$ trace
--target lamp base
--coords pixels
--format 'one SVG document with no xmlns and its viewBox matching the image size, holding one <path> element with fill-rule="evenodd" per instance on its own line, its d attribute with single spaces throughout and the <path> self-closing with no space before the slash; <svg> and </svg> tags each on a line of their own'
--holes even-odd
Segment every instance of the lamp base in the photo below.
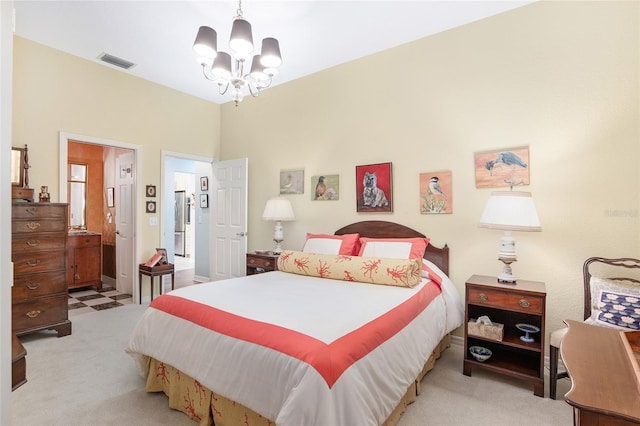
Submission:
<svg viewBox="0 0 640 426">
<path fill-rule="evenodd" d="M 499 257 L 499 260 L 503 262 L 504 266 L 502 272 L 498 276 L 498 282 L 513 284 L 517 283 L 516 282 L 516 278 L 513 274 L 510 264 L 518 260 L 514 257 L 509 257 L 507 258 L 503 257 Z"/>
<path fill-rule="evenodd" d="M 273 240 L 276 242 L 276 246 L 275 247 L 272 251 L 273 254 L 277 255 L 281 254 L 283 250 L 281 246 L 281 242 L 284 240 Z"/>
</svg>

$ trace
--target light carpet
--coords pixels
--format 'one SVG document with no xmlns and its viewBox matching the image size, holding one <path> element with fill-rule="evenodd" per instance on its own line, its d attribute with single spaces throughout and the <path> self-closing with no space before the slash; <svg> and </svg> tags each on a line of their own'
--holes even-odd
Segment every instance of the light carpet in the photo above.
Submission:
<svg viewBox="0 0 640 426">
<path fill-rule="evenodd" d="M 20 338 L 27 350 L 27 383 L 12 393 L 12 425 L 47 425 L 195 425 L 184 414 L 168 408 L 168 400 L 163 393 L 148 393 L 144 392 L 145 380 L 137 374 L 133 361 L 124 351 L 130 334 L 147 305 L 127 305 L 118 308 L 84 314 L 74 318 L 72 335 L 60 338 L 51 332 L 42 332 Z M 423 391 L 414 404 L 410 405 L 398 426 L 447 425 L 536 425 L 572 425 L 572 411 L 565 401 L 536 397 L 526 383 L 487 372 L 474 371 L 472 378 L 462 375 L 462 346 L 453 344 L 443 355 L 423 381 Z M 563 395 L 571 385 L 566 378 L 559 383 L 558 395 Z"/>
</svg>

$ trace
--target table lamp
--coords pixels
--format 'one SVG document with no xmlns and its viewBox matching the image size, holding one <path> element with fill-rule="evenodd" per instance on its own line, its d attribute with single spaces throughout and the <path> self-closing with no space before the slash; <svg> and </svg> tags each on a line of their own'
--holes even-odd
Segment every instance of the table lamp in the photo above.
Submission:
<svg viewBox="0 0 640 426">
<path fill-rule="evenodd" d="M 275 221 L 274 233 L 273 240 L 277 243 L 273 251 L 274 254 L 280 254 L 282 250 L 281 244 L 284 239 L 281 221 L 290 221 L 295 220 L 295 218 L 291 203 L 288 199 L 280 197 L 275 197 L 268 200 L 263 213 L 262 218 L 264 220 L 268 220 Z"/>
<path fill-rule="evenodd" d="M 502 238 L 498 259 L 504 263 L 504 267 L 498 278 L 499 282 L 515 283 L 516 279 L 512 272 L 510 264 L 516 261 L 515 240 L 510 231 L 523 231 L 530 232 L 541 231 L 541 225 L 530 193 L 517 191 L 493 191 L 488 201 L 480 220 L 479 227 L 504 230 L 504 234 Z"/>
</svg>

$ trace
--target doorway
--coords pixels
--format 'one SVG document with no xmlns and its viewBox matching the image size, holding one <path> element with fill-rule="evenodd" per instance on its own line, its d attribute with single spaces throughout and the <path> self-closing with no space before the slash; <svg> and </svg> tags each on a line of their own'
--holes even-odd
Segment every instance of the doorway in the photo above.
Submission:
<svg viewBox="0 0 640 426">
<path fill-rule="evenodd" d="M 89 191 L 96 199 L 87 201 L 87 211 L 92 210 L 91 231 L 102 233 L 103 267 L 103 283 L 113 285 L 119 292 L 133 294 L 133 300 L 138 300 L 135 268 L 138 262 L 139 243 L 135 237 L 140 231 L 136 213 L 137 171 L 141 167 L 140 146 L 117 141 L 61 132 L 59 138 L 60 202 L 68 202 L 67 173 L 69 154 L 69 147 L 73 144 L 74 148 L 79 148 L 74 155 L 82 156 L 83 148 L 99 157 L 91 158 L 95 168 L 102 167 L 100 188 Z"/>
</svg>

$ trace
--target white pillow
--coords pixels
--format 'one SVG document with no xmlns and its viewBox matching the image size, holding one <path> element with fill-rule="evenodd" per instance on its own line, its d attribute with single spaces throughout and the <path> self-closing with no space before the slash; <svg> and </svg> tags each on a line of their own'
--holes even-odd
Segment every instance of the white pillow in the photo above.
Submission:
<svg viewBox="0 0 640 426">
<path fill-rule="evenodd" d="M 326 254 L 334 255 L 339 253 L 342 243 L 342 241 L 338 239 L 316 238 L 311 238 L 313 239 L 308 239 L 305 243 L 302 251 L 307 253 Z"/>
</svg>

